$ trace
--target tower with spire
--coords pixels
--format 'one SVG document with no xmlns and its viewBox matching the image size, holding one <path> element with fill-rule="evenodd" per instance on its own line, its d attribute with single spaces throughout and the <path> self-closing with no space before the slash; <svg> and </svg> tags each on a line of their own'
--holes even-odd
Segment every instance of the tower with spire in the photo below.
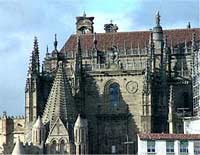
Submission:
<svg viewBox="0 0 200 155">
<path fill-rule="evenodd" d="M 39 83 L 40 70 L 39 55 L 39 50 L 37 38 L 36 36 L 34 39 L 33 51 L 32 51 L 29 65 L 26 83 L 25 92 L 25 118 L 27 126 L 36 120 L 38 115 L 40 114 L 38 99 L 39 93 L 39 87 L 38 89 Z"/>
<path fill-rule="evenodd" d="M 155 52 L 154 50 L 155 62 L 155 67 L 158 68 L 160 67 L 158 66 L 160 66 L 162 62 L 161 63 L 161 58 L 160 56 L 163 50 L 163 32 L 162 27 L 160 23 L 160 14 L 158 10 L 155 17 L 155 26 L 153 28 L 153 38 L 154 46 Z"/>
</svg>

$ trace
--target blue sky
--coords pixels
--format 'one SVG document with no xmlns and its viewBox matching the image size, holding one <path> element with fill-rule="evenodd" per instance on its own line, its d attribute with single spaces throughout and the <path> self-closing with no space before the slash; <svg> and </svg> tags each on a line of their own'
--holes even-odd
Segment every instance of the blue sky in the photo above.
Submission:
<svg viewBox="0 0 200 155">
<path fill-rule="evenodd" d="M 185 28 L 189 20 L 191 23 L 192 27 L 200 27 L 199 18 L 200 15 L 199 10 L 200 5 L 198 0 L 120 0 L 0 0 L 0 82 L 0 113 L 5 110 L 10 115 L 24 115 L 24 90 L 30 54 L 33 46 L 33 40 L 34 36 L 38 36 L 40 51 L 40 58 L 42 62 L 45 52 L 47 44 L 50 50 L 53 49 L 53 44 L 54 34 L 57 33 L 59 44 L 59 49 L 65 43 L 70 34 L 75 33 L 75 17 L 83 14 L 84 9 L 87 15 L 95 17 L 94 24 L 94 28 L 96 32 L 103 32 L 103 25 L 111 20 L 118 25 L 120 31 L 126 31 L 149 30 L 154 24 L 154 16 L 156 11 L 160 9 L 161 19 L 161 23 L 164 29 L 169 28 Z"/>
</svg>

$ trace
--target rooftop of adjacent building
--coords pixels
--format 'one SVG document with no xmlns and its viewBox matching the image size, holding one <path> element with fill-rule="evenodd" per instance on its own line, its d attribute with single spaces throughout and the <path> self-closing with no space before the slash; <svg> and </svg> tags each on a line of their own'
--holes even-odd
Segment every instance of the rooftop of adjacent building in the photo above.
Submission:
<svg viewBox="0 0 200 155">
<path fill-rule="evenodd" d="M 142 140 L 200 140 L 200 134 L 176 134 L 160 133 L 142 133 L 138 134 L 138 137 Z"/>
</svg>

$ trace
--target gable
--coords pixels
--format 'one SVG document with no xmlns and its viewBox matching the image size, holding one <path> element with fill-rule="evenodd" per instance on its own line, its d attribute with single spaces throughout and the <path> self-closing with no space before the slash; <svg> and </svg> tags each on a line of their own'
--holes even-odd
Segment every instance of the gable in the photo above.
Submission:
<svg viewBox="0 0 200 155">
<path fill-rule="evenodd" d="M 57 139 L 64 138 L 64 137 L 68 139 L 69 135 L 68 131 L 64 125 L 61 119 L 59 117 L 55 122 L 51 129 L 50 130 L 47 140 L 47 142 L 49 142 L 53 139 Z"/>
</svg>

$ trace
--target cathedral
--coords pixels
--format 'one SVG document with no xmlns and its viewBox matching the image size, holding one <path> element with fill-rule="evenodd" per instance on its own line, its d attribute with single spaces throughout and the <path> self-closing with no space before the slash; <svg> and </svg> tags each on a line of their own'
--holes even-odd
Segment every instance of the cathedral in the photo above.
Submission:
<svg viewBox="0 0 200 155">
<path fill-rule="evenodd" d="M 162 29 L 159 11 L 155 16 L 154 27 L 148 31 L 118 32 L 119 27 L 111 22 L 104 25 L 105 33 L 98 33 L 94 32 L 93 21 L 95 17 L 88 17 L 85 13 L 81 16 L 76 17 L 76 34 L 72 34 L 60 50 L 57 48 L 58 42 L 55 34 L 54 49 L 50 52 L 47 46 L 46 55 L 42 64 L 40 61 L 38 41 L 36 37 L 34 39 L 27 76 L 25 88 L 25 116 L 10 117 L 4 112 L 0 119 L 0 154 L 74 154 L 78 155 L 91 154 L 132 154 L 137 152 L 137 133 L 183 133 L 183 117 L 200 115 L 200 85 L 198 81 L 200 73 L 199 63 L 200 57 L 200 28 L 191 28 L 190 23 L 184 29 Z"/>
</svg>

